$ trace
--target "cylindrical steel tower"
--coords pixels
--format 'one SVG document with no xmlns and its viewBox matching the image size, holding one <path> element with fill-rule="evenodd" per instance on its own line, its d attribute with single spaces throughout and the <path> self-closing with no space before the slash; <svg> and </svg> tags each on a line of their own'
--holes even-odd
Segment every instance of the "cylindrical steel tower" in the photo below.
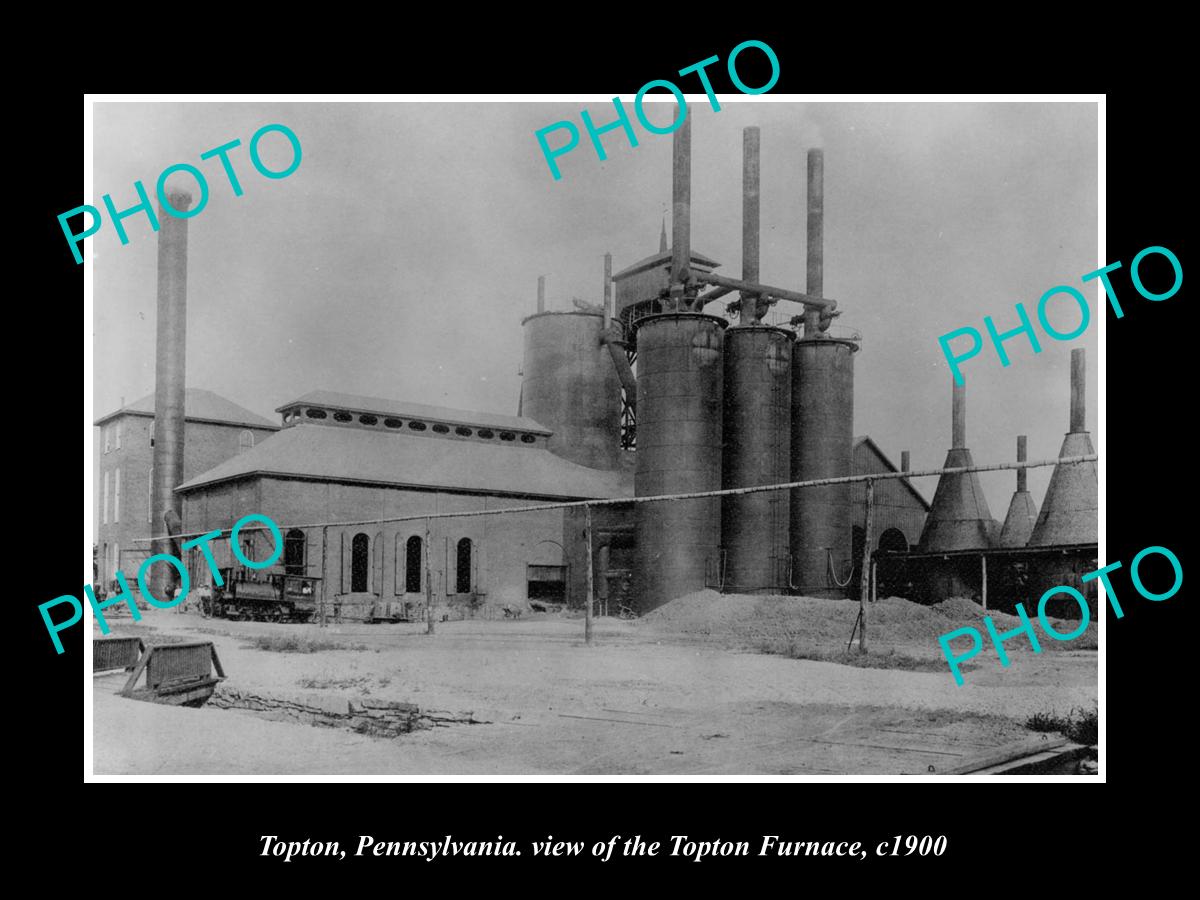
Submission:
<svg viewBox="0 0 1200 900">
<path fill-rule="evenodd" d="M 768 326 L 741 326 L 725 331 L 724 439 L 723 488 L 745 487 L 789 481 L 791 460 L 792 331 Z M 724 563 L 722 590 L 733 593 L 783 593 L 787 590 L 789 567 L 789 491 L 723 496 L 721 528 Z"/>
<path fill-rule="evenodd" d="M 638 497 L 720 489 L 722 470 L 723 339 L 725 320 L 697 313 L 670 313 L 640 319 L 638 329 L 638 367 L 637 390 L 638 426 L 635 492 Z M 705 586 L 706 580 L 715 585 L 720 574 L 720 497 L 635 505 L 637 545 L 635 587 L 639 611 L 644 612 Z"/>
<path fill-rule="evenodd" d="M 554 431 L 547 445 L 551 452 L 584 466 L 601 469 L 616 469 L 619 465 L 622 451 L 620 447 L 621 385 L 608 350 L 601 340 L 604 323 L 603 315 L 581 312 L 544 312 L 524 319 L 525 335 L 521 414 Z"/>
<path fill-rule="evenodd" d="M 791 480 L 799 481 L 852 475 L 853 448 L 853 355 L 859 348 L 854 341 L 821 337 L 799 339 L 793 347 L 791 443 Z M 797 489 L 791 490 L 790 541 L 793 568 L 790 586 L 802 595 L 820 597 L 845 596 L 847 588 L 837 586 L 851 576 L 852 554 L 852 496 L 849 484 Z"/>
</svg>

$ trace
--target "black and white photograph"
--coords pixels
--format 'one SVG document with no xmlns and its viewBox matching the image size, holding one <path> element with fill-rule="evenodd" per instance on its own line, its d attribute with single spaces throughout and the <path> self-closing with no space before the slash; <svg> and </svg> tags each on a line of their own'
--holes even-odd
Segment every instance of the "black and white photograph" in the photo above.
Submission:
<svg viewBox="0 0 1200 900">
<path fill-rule="evenodd" d="M 81 595 L 88 689 L 85 738 L 94 780 L 718 779 L 976 779 L 997 775 L 1098 780 L 1101 757 L 1101 618 L 1106 614 L 1102 514 L 1105 281 L 1103 108 L 1097 97 L 800 99 L 790 94 L 691 93 L 680 103 L 666 91 L 606 98 L 94 98 L 91 109 L 89 194 L 62 229 L 86 276 L 91 320 L 90 598 Z M 1174 255 L 1123 259 L 1122 302 L 1170 291 Z M 1154 591 L 1170 588 L 1169 562 L 1143 562 Z"/>
</svg>

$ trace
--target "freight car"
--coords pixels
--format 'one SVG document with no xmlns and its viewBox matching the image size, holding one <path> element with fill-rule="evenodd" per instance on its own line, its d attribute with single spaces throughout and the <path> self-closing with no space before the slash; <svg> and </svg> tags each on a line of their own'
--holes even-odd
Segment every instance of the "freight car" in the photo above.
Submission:
<svg viewBox="0 0 1200 900">
<path fill-rule="evenodd" d="M 288 574 L 280 567 L 259 571 L 231 567 L 220 569 L 224 584 L 220 587 L 213 586 L 212 598 L 203 601 L 202 611 L 205 615 L 240 620 L 309 622 L 316 611 L 320 577 Z"/>
</svg>

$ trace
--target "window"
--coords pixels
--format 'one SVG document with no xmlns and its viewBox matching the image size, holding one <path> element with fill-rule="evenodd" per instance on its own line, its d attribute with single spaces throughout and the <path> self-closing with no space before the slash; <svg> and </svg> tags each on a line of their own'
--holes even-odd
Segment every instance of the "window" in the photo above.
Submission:
<svg viewBox="0 0 1200 900">
<path fill-rule="evenodd" d="M 253 433 L 249 429 L 244 429 L 239 433 L 238 446 L 238 452 L 240 453 L 253 447 L 255 442 Z"/>
<path fill-rule="evenodd" d="M 351 592 L 366 592 L 368 588 L 369 558 L 369 537 L 364 533 L 358 533 L 353 537 L 351 551 Z"/>
<path fill-rule="evenodd" d="M 529 444 L 534 443 L 536 439 L 533 435 L 529 434 L 522 434 L 520 440 L 525 443 Z"/>
<path fill-rule="evenodd" d="M 479 429 L 477 433 L 479 437 L 486 439 L 490 439 L 494 437 L 494 433 L 492 430 L 484 428 L 486 429 Z"/>
<path fill-rule="evenodd" d="M 148 479 L 147 502 L 147 522 L 153 522 L 153 491 L 154 467 L 150 465 Z"/>
<path fill-rule="evenodd" d="M 456 434 L 463 437 L 469 437 L 472 435 L 472 431 L 470 428 L 463 426 L 458 426 L 455 430 Z"/>
<path fill-rule="evenodd" d="M 414 535 L 407 540 L 405 554 L 405 591 L 409 593 L 420 593 L 422 589 L 422 579 L 421 575 L 422 563 L 422 539 Z"/>
<path fill-rule="evenodd" d="M 108 524 L 109 502 L 109 474 L 107 471 L 103 474 L 102 487 L 103 492 L 102 503 L 102 516 L 101 520 L 102 524 Z"/>
<path fill-rule="evenodd" d="M 121 424 L 119 419 L 114 425 L 115 433 L 115 448 L 119 450 L 121 447 Z"/>
<path fill-rule="evenodd" d="M 403 423 L 400 419 L 388 417 L 390 418 L 385 418 L 384 423 L 386 427 L 396 429 L 402 427 Z"/>
<path fill-rule="evenodd" d="M 116 573 L 120 568 L 121 564 L 119 543 L 114 542 L 113 547 L 113 570 L 114 578 Z"/>
<path fill-rule="evenodd" d="M 432 426 L 432 430 L 436 433 L 441 434 L 447 434 L 449 431 L 449 427 L 441 423 L 437 423 Z"/>
<path fill-rule="evenodd" d="M 359 422 L 364 425 L 373 426 L 378 423 L 378 419 L 376 416 L 369 414 L 363 414 L 359 416 Z"/>
<path fill-rule="evenodd" d="M 343 423 L 347 423 L 352 421 L 353 417 L 350 413 L 343 411 L 337 411 L 332 415 L 335 421 Z"/>
<path fill-rule="evenodd" d="M 113 523 L 119 523 L 120 509 L 121 487 L 121 470 L 119 467 L 115 470 L 114 486 Z"/>
<path fill-rule="evenodd" d="M 327 417 L 327 413 L 323 410 L 315 408 L 308 408 L 306 412 L 307 417 L 311 419 L 324 419 Z"/>
<path fill-rule="evenodd" d="M 416 421 L 410 421 L 408 426 L 411 430 L 418 431 L 422 431 L 426 430 L 427 426 L 424 422 Z"/>
<path fill-rule="evenodd" d="M 462 594 L 470 593 L 471 589 L 472 543 L 469 538 L 463 538 L 457 543 L 456 564 L 456 593 Z"/>
<path fill-rule="evenodd" d="M 503 441 L 511 441 L 515 440 L 516 435 L 512 432 L 503 431 L 505 432 L 500 432 L 500 439 Z"/>
<path fill-rule="evenodd" d="M 104 453 L 109 453 L 111 448 L 110 444 L 111 440 L 111 429 L 107 426 L 102 426 L 102 433 L 104 448 Z"/>
<path fill-rule="evenodd" d="M 306 539 L 304 532 L 299 529 L 292 529 L 287 532 L 284 544 L 284 563 L 286 575 L 305 575 L 305 561 Z"/>
</svg>

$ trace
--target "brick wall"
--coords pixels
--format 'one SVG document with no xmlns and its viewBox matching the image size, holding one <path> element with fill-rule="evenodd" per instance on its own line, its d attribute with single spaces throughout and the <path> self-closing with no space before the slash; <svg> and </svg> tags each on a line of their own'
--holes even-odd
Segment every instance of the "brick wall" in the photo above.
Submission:
<svg viewBox="0 0 1200 900">
<path fill-rule="evenodd" d="M 428 550 L 434 605 L 440 609 L 453 608 L 456 614 L 471 614 L 485 606 L 526 605 L 528 565 L 562 565 L 563 513 L 558 509 L 511 515 L 429 520 Z M 535 505 L 531 500 L 255 476 L 187 493 L 183 520 L 188 533 L 230 527 L 238 518 L 251 512 L 263 513 L 277 523 L 285 537 L 293 526 L 327 522 L 372 520 L 402 516 Z M 368 536 L 367 593 L 386 605 L 378 615 L 388 615 L 407 604 L 424 607 L 426 580 L 423 561 L 420 592 L 406 592 L 406 542 L 413 535 L 426 542 L 425 520 L 382 524 L 338 526 L 305 528 L 305 574 L 322 577 L 321 596 L 330 611 L 336 598 L 354 593 L 353 604 L 363 606 L 363 592 L 352 592 L 353 548 L 356 534 Z M 471 541 L 471 590 L 463 594 L 457 591 L 457 547 L 464 537 Z M 203 559 L 197 558 L 188 563 L 204 567 Z"/>
<path fill-rule="evenodd" d="M 119 566 L 132 580 L 140 563 L 149 556 L 149 544 L 145 539 L 151 535 L 149 517 L 150 475 L 153 458 L 152 440 L 154 420 L 150 416 L 127 414 L 111 420 L 96 430 L 95 452 L 98 458 L 97 478 L 94 486 L 97 529 L 95 541 L 100 547 L 98 558 L 103 582 L 107 583 L 112 577 L 111 571 L 105 573 L 105 548 L 115 543 L 121 552 Z M 249 428 L 239 425 L 187 421 L 185 434 L 184 471 L 185 481 L 235 456 L 239 451 L 242 431 L 250 431 L 256 444 L 276 433 L 267 428 Z M 119 521 L 114 521 L 115 472 L 119 469 L 121 473 Z M 103 518 L 105 477 L 108 473 L 108 522 Z M 115 447 L 117 429 L 121 435 L 120 448 Z M 105 453 L 105 433 L 108 429 L 109 451 Z"/>
</svg>

